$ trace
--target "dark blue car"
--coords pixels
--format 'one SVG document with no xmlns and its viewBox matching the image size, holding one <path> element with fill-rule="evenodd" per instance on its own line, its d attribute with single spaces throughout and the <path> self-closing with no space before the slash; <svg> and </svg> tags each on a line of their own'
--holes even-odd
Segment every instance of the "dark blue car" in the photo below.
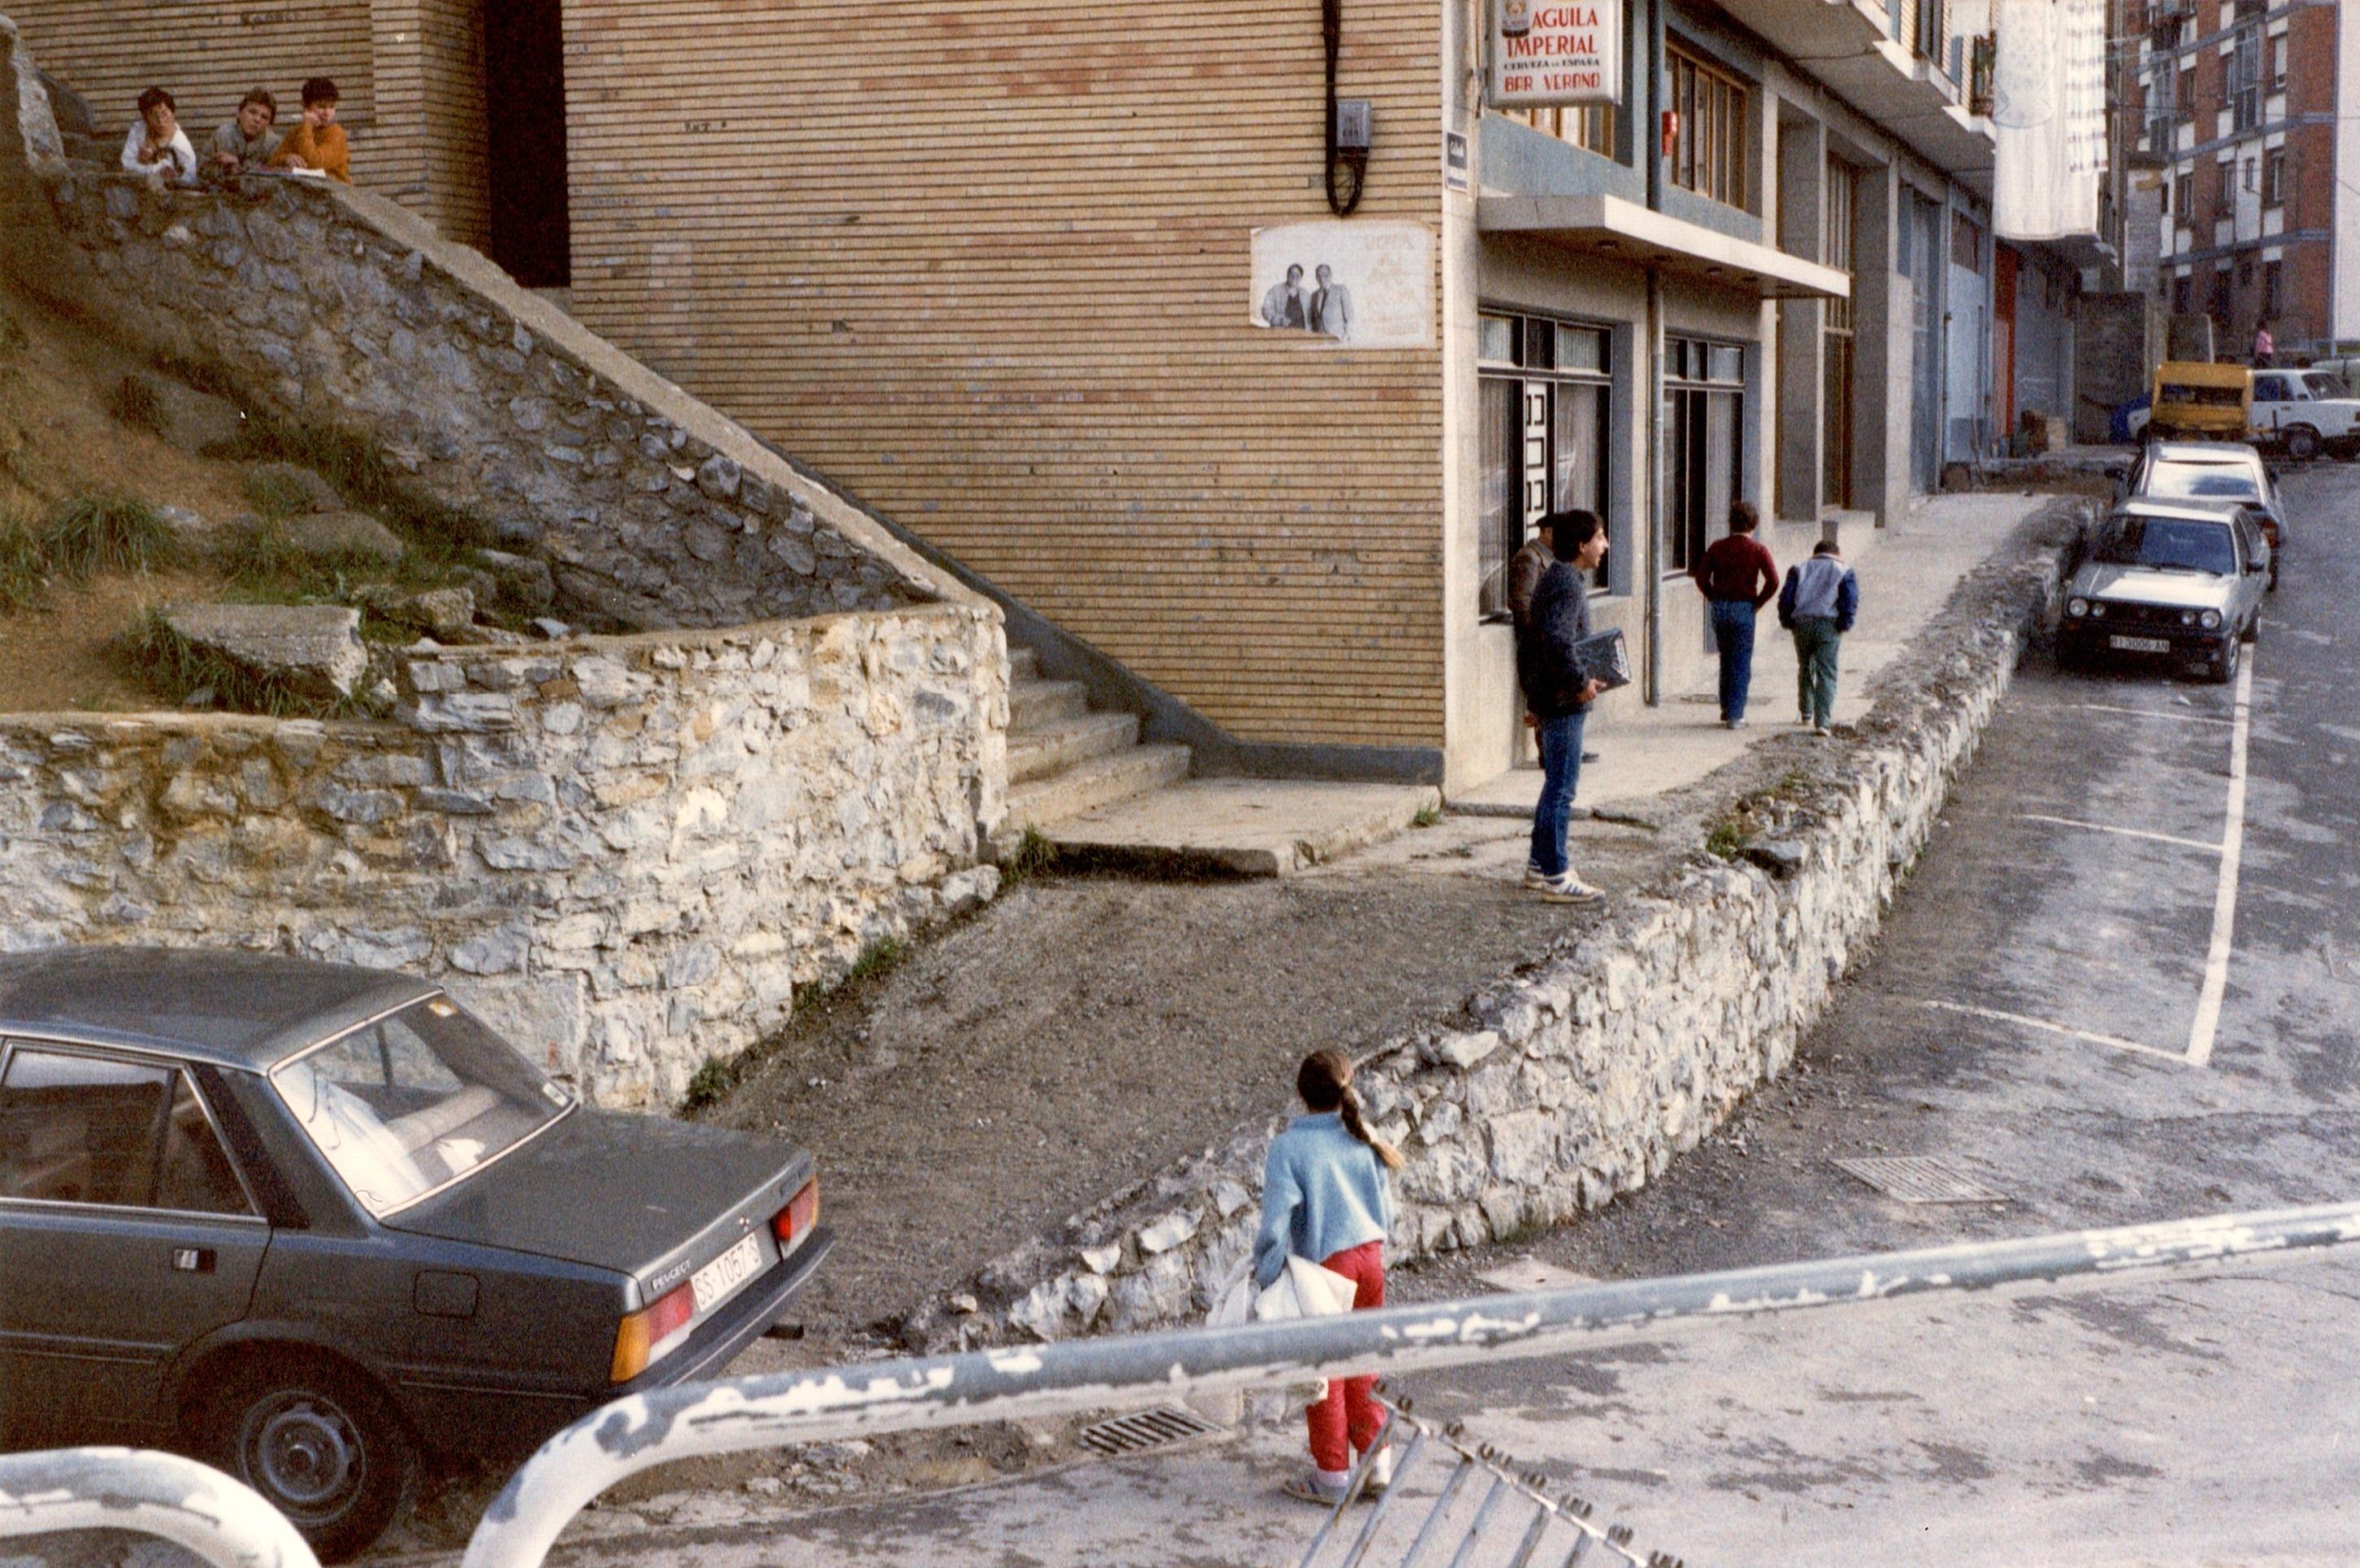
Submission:
<svg viewBox="0 0 2360 1568">
<path fill-rule="evenodd" d="M 607 1399 L 713 1374 L 775 1322 L 828 1251 L 811 1157 L 792 1147 L 696 1125 L 585 1108 L 433 984 L 396 975 L 253 954 L 92 948 L 0 959 L 0 1421 L 14 1441 L 100 1440 L 180 1445 L 246 1481 L 290 1517 L 326 1558 L 358 1552 L 393 1521 L 414 1490 L 422 1453 L 512 1458 Z"/>
</svg>

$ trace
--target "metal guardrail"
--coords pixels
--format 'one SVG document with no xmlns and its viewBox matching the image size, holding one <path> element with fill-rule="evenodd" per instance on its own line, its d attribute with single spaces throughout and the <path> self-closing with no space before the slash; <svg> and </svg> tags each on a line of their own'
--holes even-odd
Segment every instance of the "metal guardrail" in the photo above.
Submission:
<svg viewBox="0 0 2360 1568">
<path fill-rule="evenodd" d="M 2360 1242 L 2360 1203 L 2347 1203 L 1824 1260 L 1225 1328 L 1123 1336 L 694 1384 L 620 1399 L 580 1420 L 547 1442 L 497 1496 L 470 1541 L 463 1568 L 539 1568 L 556 1536 L 587 1501 L 634 1473 L 671 1461 L 893 1432 L 1087 1411 L 1141 1399 L 1272 1388 L 1354 1373 L 1432 1369 L 1482 1359 L 1526 1358 L 1565 1352 L 1607 1333 L 1679 1322 L 1834 1306 L 1928 1293 L 2175 1267 Z"/>
<path fill-rule="evenodd" d="M 87 1447 L 0 1455 L 0 1539 L 107 1529 L 170 1540 L 218 1568 L 319 1568 L 317 1557 L 295 1528 L 258 1495 L 236 1480 L 201 1463 L 168 1454 L 115 1447 Z"/>
</svg>

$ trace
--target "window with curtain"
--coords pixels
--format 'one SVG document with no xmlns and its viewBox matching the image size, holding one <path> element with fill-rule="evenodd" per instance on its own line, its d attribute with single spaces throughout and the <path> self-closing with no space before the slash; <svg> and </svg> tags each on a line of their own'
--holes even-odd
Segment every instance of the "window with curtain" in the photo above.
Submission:
<svg viewBox="0 0 2360 1568">
<path fill-rule="evenodd" d="M 1743 209 L 1748 200 L 1746 176 L 1749 89 L 1742 82 L 1675 46 L 1666 53 L 1667 101 L 1677 114 L 1677 130 L 1668 165 L 1669 176 L 1675 185 L 1725 204 Z"/>
</svg>

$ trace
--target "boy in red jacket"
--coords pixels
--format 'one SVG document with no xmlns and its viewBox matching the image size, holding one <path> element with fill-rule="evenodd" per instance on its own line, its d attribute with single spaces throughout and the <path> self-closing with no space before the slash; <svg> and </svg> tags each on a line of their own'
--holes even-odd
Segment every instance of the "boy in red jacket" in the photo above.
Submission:
<svg viewBox="0 0 2360 1568">
<path fill-rule="evenodd" d="M 1730 534 L 1710 545 L 1689 572 L 1710 603 L 1710 624 L 1720 661 L 1719 697 L 1722 724 L 1732 730 L 1744 726 L 1756 622 L 1759 610 L 1778 593 L 1780 579 L 1771 554 L 1754 537 L 1759 521 L 1755 507 L 1749 502 L 1736 501 L 1730 510 Z"/>
</svg>

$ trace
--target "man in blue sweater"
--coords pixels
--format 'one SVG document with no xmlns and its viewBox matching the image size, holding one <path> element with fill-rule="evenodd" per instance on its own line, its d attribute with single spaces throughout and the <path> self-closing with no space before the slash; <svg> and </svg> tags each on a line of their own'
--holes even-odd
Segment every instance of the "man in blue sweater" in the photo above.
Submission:
<svg viewBox="0 0 2360 1568">
<path fill-rule="evenodd" d="M 1830 734 L 1838 681 L 1841 638 L 1855 623 L 1859 601 L 1858 581 L 1833 540 L 1821 540 L 1811 558 L 1789 571 L 1779 598 L 1779 623 L 1792 634 L 1797 655 L 1800 722 L 1819 735 Z"/>
</svg>

